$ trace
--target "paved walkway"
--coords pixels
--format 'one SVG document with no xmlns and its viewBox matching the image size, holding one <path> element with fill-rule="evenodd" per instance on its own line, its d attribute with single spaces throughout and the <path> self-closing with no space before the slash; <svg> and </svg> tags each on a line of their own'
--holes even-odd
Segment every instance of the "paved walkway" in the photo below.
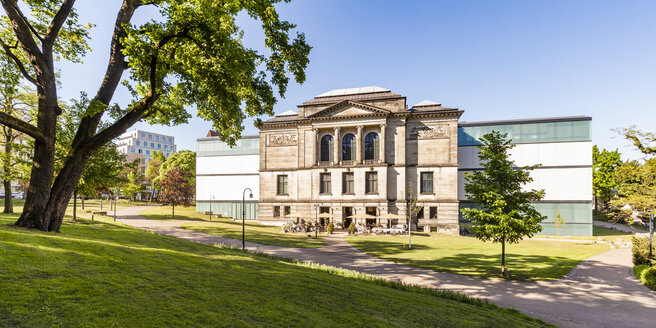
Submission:
<svg viewBox="0 0 656 328">
<path fill-rule="evenodd" d="M 619 231 L 631 234 L 633 234 L 641 236 L 646 236 L 648 235 L 648 231 L 643 230 L 639 229 L 623 224 L 617 224 L 601 221 L 593 220 L 593 225 L 596 226 L 602 227 Z"/>
<path fill-rule="evenodd" d="M 500 280 L 484 279 L 434 271 L 395 263 L 373 257 L 359 251 L 343 240 L 343 236 L 334 235 L 326 238 L 327 246 L 320 248 L 289 248 L 270 246 L 247 242 L 247 249 L 259 252 L 350 269 L 408 283 L 439 289 L 446 289 L 489 300 L 496 304 L 517 309 L 524 313 L 561 327 L 656 327 L 656 292 L 649 290 L 633 276 L 630 249 L 616 249 L 591 257 L 581 263 L 565 277 L 557 280 L 532 283 Z M 179 227 L 184 221 L 167 221 L 147 220 L 137 214 L 144 207 L 119 210 L 120 221 L 129 225 L 180 238 L 203 243 L 241 246 L 241 241 L 183 229 Z"/>
</svg>

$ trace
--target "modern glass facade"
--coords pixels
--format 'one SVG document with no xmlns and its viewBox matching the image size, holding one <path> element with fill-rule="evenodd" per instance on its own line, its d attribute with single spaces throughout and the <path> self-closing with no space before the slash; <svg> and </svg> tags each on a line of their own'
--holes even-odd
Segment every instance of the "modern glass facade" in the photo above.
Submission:
<svg viewBox="0 0 656 328">
<path fill-rule="evenodd" d="M 224 217 L 228 218 L 241 219 L 242 217 L 242 201 L 212 201 L 211 203 L 212 213 L 216 215 L 219 214 Z M 258 202 L 248 201 L 245 204 L 245 220 L 256 220 L 257 216 Z M 196 206 L 196 211 L 201 212 L 210 212 L 210 201 L 197 201 Z"/>
<path fill-rule="evenodd" d="M 243 136 L 242 139 L 237 140 L 235 146 L 231 148 L 229 145 L 215 138 L 199 139 L 198 146 L 197 157 L 229 155 L 259 155 L 259 136 L 255 135 L 256 136 Z"/>
<path fill-rule="evenodd" d="M 507 133 L 512 142 L 516 144 L 527 143 L 570 142 L 591 140 L 590 120 L 589 119 L 581 119 L 565 121 L 530 123 L 511 123 L 511 121 L 502 124 L 496 123 L 470 123 L 472 124 L 463 123 L 459 124 L 458 135 L 458 146 L 477 146 L 481 144 L 479 140 L 482 136 L 493 131 L 497 131 L 501 133 Z"/>
</svg>

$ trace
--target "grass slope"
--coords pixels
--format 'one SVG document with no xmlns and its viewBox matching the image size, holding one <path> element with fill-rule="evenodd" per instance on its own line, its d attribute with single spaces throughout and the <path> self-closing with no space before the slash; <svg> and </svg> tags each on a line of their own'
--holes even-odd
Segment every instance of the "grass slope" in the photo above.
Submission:
<svg viewBox="0 0 656 328">
<path fill-rule="evenodd" d="M 487 278 L 499 277 L 501 245 L 488 242 L 484 243 L 474 238 L 468 237 L 445 235 L 413 235 L 412 240 L 413 250 L 404 250 L 403 245 L 408 243 L 408 236 L 359 236 L 345 238 L 348 242 L 360 250 L 371 255 L 392 261 L 416 266 L 434 270 Z M 593 255 L 609 250 L 609 246 L 598 244 L 586 243 L 566 242 L 550 241 L 526 240 L 516 244 L 506 246 L 506 266 L 512 273 L 515 279 L 524 280 L 542 280 L 559 278 L 565 275 L 575 267 L 580 261 Z"/>
<path fill-rule="evenodd" d="M 388 282 L 370 281 L 345 276 L 358 276 L 341 270 L 319 270 L 308 265 L 274 259 L 231 249 L 208 246 L 156 234 L 121 225 L 87 221 L 66 222 L 59 234 L 29 230 L 11 225 L 18 215 L 0 215 L 0 327 L 15 327 L 85 326 L 94 327 L 228 326 L 235 327 L 260 326 L 372 326 L 533 327 L 547 325 L 517 312 L 449 293 L 440 294 L 430 290 L 406 287 Z"/>
<path fill-rule="evenodd" d="M 245 237 L 247 241 L 268 245 L 288 247 L 321 247 L 326 245 L 320 233 L 318 239 L 314 239 L 314 233 L 310 233 L 311 237 L 310 239 L 306 233 L 281 233 L 281 227 L 261 225 L 253 222 L 247 222 L 245 229 Z M 188 223 L 181 226 L 182 228 L 234 239 L 242 239 L 242 225 L 241 221 L 233 221 L 229 219 L 214 219 L 210 222 L 207 215 L 197 212 L 192 208 L 184 208 L 180 209 L 176 208 L 176 219 L 195 221 L 199 222 Z M 170 219 L 171 208 L 167 206 L 149 208 L 140 212 L 140 215 L 149 219 L 160 220 Z"/>
</svg>

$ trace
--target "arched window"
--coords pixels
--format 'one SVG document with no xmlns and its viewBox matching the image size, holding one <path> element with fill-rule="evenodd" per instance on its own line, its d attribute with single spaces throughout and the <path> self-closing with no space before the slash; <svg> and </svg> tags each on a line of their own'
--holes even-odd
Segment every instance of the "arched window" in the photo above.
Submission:
<svg viewBox="0 0 656 328">
<path fill-rule="evenodd" d="M 355 160 L 356 143 L 355 136 L 352 134 L 347 134 L 343 137 L 342 146 L 342 160 L 348 161 L 353 160 Z"/>
<path fill-rule="evenodd" d="M 320 160 L 323 161 L 330 161 L 333 159 L 333 155 L 334 147 L 333 137 L 329 135 L 322 136 L 320 148 L 321 149 Z"/>
<path fill-rule="evenodd" d="M 371 132 L 366 135 L 364 145 L 364 152 L 365 160 L 374 160 L 379 158 L 379 137 L 377 133 Z"/>
</svg>

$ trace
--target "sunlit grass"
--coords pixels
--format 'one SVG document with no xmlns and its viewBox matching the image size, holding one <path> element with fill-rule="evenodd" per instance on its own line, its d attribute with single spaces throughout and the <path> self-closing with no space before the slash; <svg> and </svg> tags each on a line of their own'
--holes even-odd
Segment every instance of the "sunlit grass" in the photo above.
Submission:
<svg viewBox="0 0 656 328">
<path fill-rule="evenodd" d="M 127 226 L 83 219 L 65 222 L 60 233 L 49 233 L 13 226 L 18 214 L 0 215 L 0 327 L 101 327 L 280 326 L 321 326 L 330 327 L 363 326 L 533 327 L 547 325 L 516 312 L 455 294 L 405 286 L 350 271 L 302 263 L 225 248 L 200 244 L 152 233 Z"/>
<path fill-rule="evenodd" d="M 283 233 L 280 226 L 267 226 L 252 222 L 245 223 L 245 237 L 247 241 L 268 245 L 288 247 L 320 247 L 325 246 L 322 234 L 318 234 L 318 239 L 314 238 L 314 233 Z M 180 227 L 186 229 L 201 232 L 234 239 L 242 239 L 242 222 L 229 219 L 214 219 L 210 223 L 208 215 L 202 213 L 196 212 L 194 208 L 183 208 L 182 210 L 176 209 L 176 219 L 184 220 L 199 221 L 191 223 L 184 224 Z M 160 220 L 170 219 L 171 208 L 166 206 L 145 209 L 138 214 L 149 219 Z M 177 214 L 180 211 L 180 215 Z"/>
<path fill-rule="evenodd" d="M 405 250 L 404 245 L 408 243 L 408 236 L 376 236 L 372 235 L 349 237 L 346 240 L 360 250 L 371 255 L 392 261 L 439 271 L 489 278 L 499 277 L 501 258 L 501 245 L 489 242 L 485 243 L 471 237 L 456 236 L 439 234 L 427 236 L 417 235 L 412 237 L 412 250 Z M 540 280 L 560 278 L 570 271 L 581 261 L 591 256 L 609 250 L 607 245 L 588 243 L 528 240 L 524 240 L 518 244 L 506 245 L 506 267 L 511 271 L 514 278 L 521 280 Z"/>
</svg>

